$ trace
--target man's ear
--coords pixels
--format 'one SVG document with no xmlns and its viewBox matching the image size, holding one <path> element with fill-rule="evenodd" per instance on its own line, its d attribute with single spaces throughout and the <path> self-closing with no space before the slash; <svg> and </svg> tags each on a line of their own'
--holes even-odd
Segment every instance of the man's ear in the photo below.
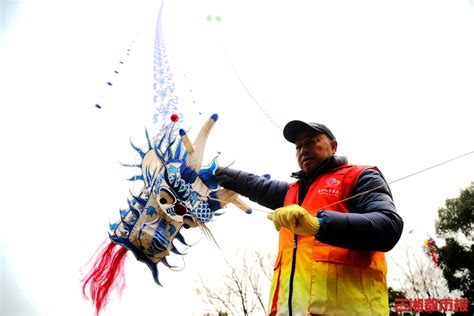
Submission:
<svg viewBox="0 0 474 316">
<path fill-rule="evenodd" d="M 334 154 L 336 153 L 338 144 L 337 140 L 331 140 L 330 145 L 331 143 L 332 153 Z"/>
</svg>

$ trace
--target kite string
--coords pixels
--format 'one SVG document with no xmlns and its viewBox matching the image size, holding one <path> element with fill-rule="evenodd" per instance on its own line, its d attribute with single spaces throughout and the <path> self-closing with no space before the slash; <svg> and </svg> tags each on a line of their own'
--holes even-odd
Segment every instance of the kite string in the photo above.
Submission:
<svg viewBox="0 0 474 316">
<path fill-rule="evenodd" d="M 270 115 L 265 109 L 257 100 L 242 79 L 231 61 L 231 60 L 228 53 L 227 54 L 227 50 L 224 46 L 224 54 L 226 58 L 226 59 L 234 73 L 244 89 L 253 101 L 272 124 L 281 131 L 283 130 Z"/>
<path fill-rule="evenodd" d="M 389 185 L 398 182 L 422 173 L 453 161 L 464 157 L 470 155 L 474 153 L 474 151 L 470 151 L 441 162 L 423 169 L 417 171 L 386 183 Z M 357 194 L 335 202 L 326 205 L 315 210 L 313 210 L 317 212 L 326 209 L 331 206 L 351 200 L 359 196 L 361 196 L 384 187 L 387 185 L 385 183 L 375 187 L 364 191 Z M 273 212 L 261 209 L 253 208 L 252 206 L 252 210 L 253 210 L 268 214 Z M 212 199 L 222 202 L 228 203 L 228 201 L 224 201 L 213 198 Z"/>
<path fill-rule="evenodd" d="M 272 124 L 280 130 L 282 129 L 272 118 L 268 113 L 259 103 L 242 79 L 233 64 L 225 47 L 223 47 L 225 56 L 234 73 L 241 84 L 247 93 L 258 107 L 269 120 Z M 474 153 L 474 151 L 471 151 L 436 164 L 418 171 L 412 173 L 397 179 L 387 183 L 390 184 L 389 185 L 406 179 L 413 176 L 417 175 L 445 164 Z M 385 186 L 384 184 L 374 188 L 361 192 L 355 195 L 336 202 L 330 204 L 316 210 L 317 211 L 324 209 L 328 207 L 353 199 L 359 196 L 364 195 L 371 192 L 379 189 Z M 265 213 L 270 213 L 272 212 L 260 209 L 252 208 L 254 210 Z"/>
<path fill-rule="evenodd" d="M 258 107 L 269 120 L 272 124 L 280 130 L 282 129 L 272 118 L 268 113 L 259 103 L 242 79 L 231 61 L 228 53 L 226 48 L 224 46 L 224 52 L 227 60 L 237 78 L 247 93 Z M 413 176 L 417 175 L 445 164 L 474 153 L 474 151 L 471 151 L 452 158 L 415 172 L 392 181 L 388 183 L 389 185 L 406 179 Z M 316 210 L 319 211 L 326 208 L 355 198 L 359 196 L 364 195 L 371 192 L 379 189 L 385 186 L 385 184 L 373 188 L 365 191 L 336 202 L 330 204 Z M 265 213 L 271 213 L 271 211 L 261 210 L 263 209 L 252 208 L 253 210 Z"/>
<path fill-rule="evenodd" d="M 387 183 L 389 185 L 406 179 L 422 173 L 453 161 L 469 155 L 474 153 L 474 151 L 470 151 L 441 162 L 436 164 L 417 171 L 407 175 L 391 181 Z M 385 187 L 385 183 L 383 184 L 375 187 L 359 193 L 357 194 L 341 200 L 327 205 L 321 208 L 316 209 L 316 211 L 319 211 L 328 207 L 331 206 L 344 202 L 351 200 L 359 196 L 367 194 L 371 192 L 379 189 Z"/>
</svg>

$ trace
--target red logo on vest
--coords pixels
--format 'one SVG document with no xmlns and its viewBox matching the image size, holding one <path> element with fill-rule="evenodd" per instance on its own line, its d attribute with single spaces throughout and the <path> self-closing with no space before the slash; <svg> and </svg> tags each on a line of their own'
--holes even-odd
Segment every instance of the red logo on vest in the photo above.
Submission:
<svg viewBox="0 0 474 316">
<path fill-rule="evenodd" d="M 339 189 L 339 187 L 341 183 L 341 181 L 333 177 L 329 178 L 325 181 L 325 182 L 327 186 L 326 188 L 320 188 L 318 189 L 318 193 L 322 195 L 326 195 L 339 196 L 341 193 Z"/>
<path fill-rule="evenodd" d="M 340 181 L 335 178 L 329 178 L 326 180 L 326 184 L 329 186 L 336 186 L 340 184 Z"/>
</svg>

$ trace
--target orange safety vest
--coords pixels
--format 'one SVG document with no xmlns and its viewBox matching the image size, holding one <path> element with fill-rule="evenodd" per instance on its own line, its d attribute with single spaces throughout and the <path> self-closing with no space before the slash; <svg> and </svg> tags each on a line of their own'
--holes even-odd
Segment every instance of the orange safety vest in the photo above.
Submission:
<svg viewBox="0 0 474 316">
<path fill-rule="evenodd" d="M 386 263 L 384 253 L 375 251 L 359 251 L 333 246 L 319 242 L 315 237 L 295 235 L 287 229 L 281 227 L 279 235 L 279 246 L 270 293 L 270 315 L 290 315 L 289 305 L 291 300 L 291 312 L 292 316 L 309 315 L 389 315 L 388 294 L 386 280 Z M 345 164 L 334 171 L 320 176 L 312 183 L 301 206 L 307 210 L 311 215 L 316 216 L 318 209 L 326 207 L 328 210 L 346 213 L 350 212 L 344 203 L 335 203 L 348 197 L 362 171 L 373 167 L 357 166 Z M 290 186 L 285 198 L 284 205 L 298 204 L 299 181 Z"/>
</svg>

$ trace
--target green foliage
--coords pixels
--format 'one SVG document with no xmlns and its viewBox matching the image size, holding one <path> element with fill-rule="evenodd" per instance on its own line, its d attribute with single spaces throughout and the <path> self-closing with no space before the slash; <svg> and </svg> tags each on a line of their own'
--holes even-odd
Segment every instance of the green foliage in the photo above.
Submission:
<svg viewBox="0 0 474 316">
<path fill-rule="evenodd" d="M 470 312 L 473 312 L 474 294 L 474 182 L 469 187 L 462 190 L 458 198 L 448 199 L 446 201 L 445 207 L 438 210 L 438 219 L 435 224 L 438 237 L 445 238 L 446 245 L 438 249 L 439 259 L 439 266 L 442 270 L 450 290 L 459 290 L 463 292 L 463 296 L 469 300 L 470 304 Z"/>
<path fill-rule="evenodd" d="M 391 306 L 395 303 L 395 299 L 398 298 L 406 298 L 406 293 L 403 291 L 399 290 L 395 290 L 391 287 L 389 285 L 388 290 L 389 305 Z"/>
<path fill-rule="evenodd" d="M 461 290 L 471 302 L 474 298 L 474 244 L 468 248 L 460 245 L 457 241 L 451 238 L 447 238 L 445 246 L 439 249 L 439 267 L 443 270 L 443 274 L 447 281 L 450 290 L 457 289 Z"/>
<path fill-rule="evenodd" d="M 469 187 L 463 190 L 458 198 L 448 199 L 446 201 L 445 208 L 440 208 L 438 211 L 438 220 L 436 223 L 436 230 L 437 234 L 446 237 L 446 235 L 451 235 L 457 233 L 461 233 L 468 237 L 469 241 L 473 241 L 474 221 L 474 182 Z"/>
<path fill-rule="evenodd" d="M 400 290 L 395 290 L 391 287 L 389 285 L 388 290 L 389 306 L 390 310 L 389 315 L 392 316 L 397 316 L 401 314 L 396 312 L 395 303 L 395 299 L 400 298 L 406 298 L 406 293 Z"/>
</svg>

